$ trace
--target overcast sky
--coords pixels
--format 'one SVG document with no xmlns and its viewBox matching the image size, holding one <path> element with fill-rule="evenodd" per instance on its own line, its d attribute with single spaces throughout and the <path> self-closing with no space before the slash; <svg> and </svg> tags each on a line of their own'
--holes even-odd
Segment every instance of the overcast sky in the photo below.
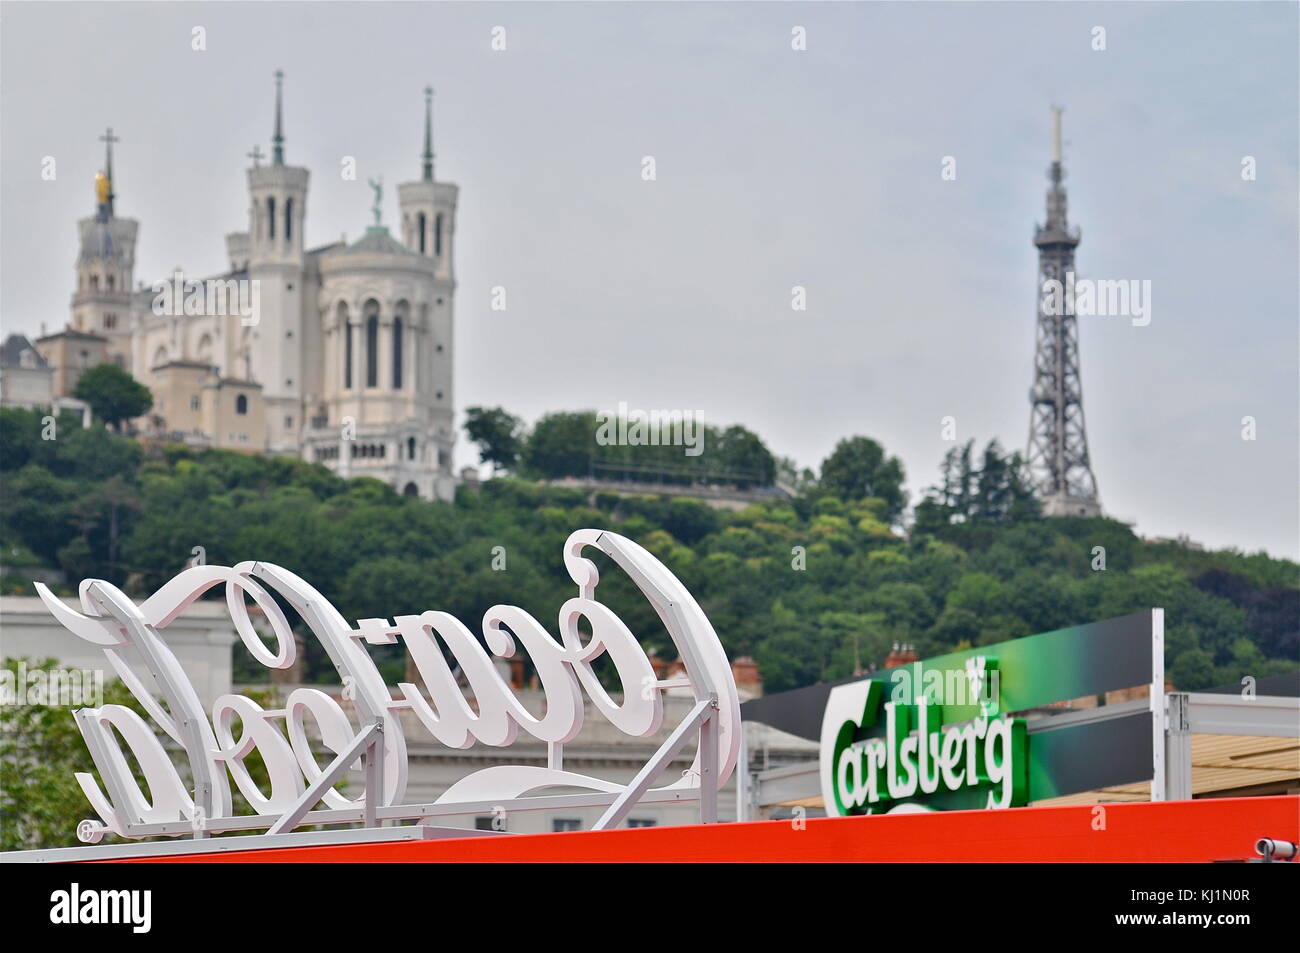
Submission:
<svg viewBox="0 0 1300 953">
<path fill-rule="evenodd" d="M 225 268 L 224 234 L 246 228 L 245 154 L 256 144 L 270 152 L 274 69 L 285 69 L 287 160 L 312 170 L 306 225 L 310 245 L 360 236 L 369 219 L 367 177 L 384 177 L 386 221 L 396 225 L 396 183 L 418 177 L 424 84 L 435 85 L 437 176 L 460 184 L 455 403 L 501 405 L 531 421 L 550 409 L 631 407 L 699 410 L 709 422 L 750 426 L 778 453 L 815 468 L 843 435 L 868 434 L 904 460 L 913 499 L 937 478 L 943 416 L 955 416 L 958 436 L 1025 448 L 1036 297 L 1033 228 L 1043 217 L 1050 103 L 1063 104 L 1071 220 L 1084 231 L 1076 262 L 1082 277 L 1151 280 L 1152 321 L 1142 328 L 1122 318 L 1080 317 L 1084 401 L 1095 473 L 1105 511 L 1148 535 L 1187 535 L 1208 545 L 1299 556 L 1297 6 L 1293 4 L 375 4 L 3 4 L 0 314 L 6 333 L 58 329 L 68 320 L 80 217 L 90 214 L 105 124 L 122 137 L 115 154 L 117 212 L 140 221 L 136 280 Z M 490 288 L 506 287 L 508 311 L 491 311 Z M 358 159 L 357 181 L 340 177 L 342 156 Z M 807 311 L 790 309 L 794 285 L 807 288 Z M 792 27 L 806 27 L 807 51 L 791 50 Z M 45 155 L 57 158 L 57 180 L 39 178 Z M 1242 181 L 1242 157 L 1256 158 L 1257 180 Z M 655 157 L 657 180 L 642 181 L 642 157 Z M 956 157 L 956 180 L 940 178 L 943 156 Z M 492 27 L 505 27 L 506 50 L 491 50 Z M 1241 439 L 1244 416 L 1257 419 L 1257 440 Z M 193 27 L 206 28 L 206 51 L 191 49 Z M 1105 27 L 1105 51 L 1093 51 L 1093 27 Z M 458 465 L 477 459 L 462 439 Z"/>
</svg>

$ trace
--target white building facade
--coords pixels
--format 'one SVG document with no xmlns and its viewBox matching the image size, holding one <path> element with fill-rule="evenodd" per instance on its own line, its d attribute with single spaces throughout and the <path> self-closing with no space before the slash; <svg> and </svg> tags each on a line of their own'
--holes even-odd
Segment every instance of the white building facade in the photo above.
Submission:
<svg viewBox="0 0 1300 953">
<path fill-rule="evenodd" d="M 456 487 L 451 458 L 455 439 L 452 369 L 455 283 L 453 254 L 458 186 L 435 181 L 432 145 L 431 90 L 427 90 L 421 178 L 399 185 L 402 241 L 380 224 L 378 183 L 374 223 L 358 242 L 306 246 L 310 172 L 285 160 L 281 76 L 277 73 L 275 121 L 270 162 L 255 148 L 246 174 L 249 200 L 247 230 L 226 235 L 229 271 L 197 282 L 180 272 L 132 290 L 138 223 L 115 215 L 111 131 L 103 138 L 108 148 L 105 171 L 97 177 L 97 214 L 80 222 L 81 247 L 69 329 L 35 342 L 67 390 L 75 384 L 77 363 L 114 362 L 151 388 L 155 406 L 137 423 L 140 431 L 205 446 L 300 456 L 347 476 L 375 476 L 407 495 L 450 500 Z M 101 339 L 89 359 L 83 340 Z"/>
</svg>

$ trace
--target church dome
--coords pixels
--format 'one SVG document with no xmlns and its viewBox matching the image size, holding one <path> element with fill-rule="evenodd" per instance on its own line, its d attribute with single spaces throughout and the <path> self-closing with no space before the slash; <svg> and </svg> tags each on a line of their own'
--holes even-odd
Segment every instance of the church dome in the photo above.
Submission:
<svg viewBox="0 0 1300 953">
<path fill-rule="evenodd" d="M 421 280 L 425 277 L 432 278 L 431 261 L 405 246 L 391 235 L 386 227 L 372 224 L 360 239 L 344 247 L 335 247 L 325 252 L 320 259 L 322 273 L 326 278 L 350 274 L 373 273 L 403 274 Z"/>
<path fill-rule="evenodd" d="M 370 226 L 362 238 L 341 251 L 342 254 L 386 254 L 419 257 L 416 252 L 412 251 L 392 237 L 387 228 L 383 226 Z"/>
</svg>

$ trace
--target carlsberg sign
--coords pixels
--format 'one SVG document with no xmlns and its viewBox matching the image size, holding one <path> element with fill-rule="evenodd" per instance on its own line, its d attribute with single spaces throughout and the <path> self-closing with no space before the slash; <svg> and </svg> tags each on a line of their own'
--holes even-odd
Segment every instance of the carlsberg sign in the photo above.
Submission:
<svg viewBox="0 0 1300 953">
<path fill-rule="evenodd" d="M 1027 803 L 1026 729 L 1024 721 L 999 713 L 999 676 L 997 659 L 984 656 L 967 657 L 963 669 L 927 667 L 919 662 L 832 689 L 824 714 L 821 737 L 820 768 L 824 804 L 828 816 L 934 809 L 1001 808 Z"/>
</svg>

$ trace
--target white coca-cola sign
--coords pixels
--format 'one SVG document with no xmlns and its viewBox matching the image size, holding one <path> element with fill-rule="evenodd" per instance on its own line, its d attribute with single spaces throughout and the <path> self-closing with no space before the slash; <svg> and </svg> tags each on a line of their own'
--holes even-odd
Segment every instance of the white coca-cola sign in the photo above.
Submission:
<svg viewBox="0 0 1300 953">
<path fill-rule="evenodd" d="M 320 592 L 290 571 L 262 562 L 187 568 L 138 605 L 106 580 L 86 580 L 80 585 L 81 613 L 70 608 L 39 583 L 35 586 L 50 612 L 75 635 L 102 647 L 110 664 L 164 734 L 184 752 L 187 772 L 179 771 L 149 723 L 126 706 L 107 705 L 74 713 L 105 787 L 86 772 L 76 777 L 100 820 L 81 823 L 82 840 L 97 841 L 106 830 L 125 837 L 266 829 L 275 834 L 303 824 L 376 823 L 542 805 L 607 806 L 596 827 L 613 826 L 636 802 L 699 800 L 704 820 L 715 820 L 716 794 L 735 766 L 739 747 L 739 704 L 728 660 L 707 617 L 679 580 L 646 549 L 617 534 L 584 528 L 571 534 L 564 547 L 564 564 L 579 592 L 558 609 L 558 639 L 528 613 L 516 606 L 494 605 L 483 618 L 483 643 L 459 619 L 440 611 L 348 623 Z M 268 668 L 287 668 L 295 661 L 295 640 L 289 621 L 269 592 L 274 591 L 300 616 L 335 665 L 360 726 L 331 695 L 314 688 L 295 688 L 278 709 L 265 709 L 244 695 L 223 695 L 208 713 L 166 641 L 166 627 L 202 594 L 222 585 L 233 624 L 245 647 Z M 509 746 L 521 730 L 548 744 L 548 764 L 493 766 L 468 775 L 430 804 L 404 804 L 408 765 L 402 711 L 407 710 L 435 740 L 450 747 Z M 679 685 L 690 688 L 696 703 L 630 785 L 563 770 L 563 747 L 582 729 L 585 695 L 593 709 L 628 736 L 649 736 L 662 728 L 664 690 Z M 685 680 L 660 681 L 637 639 L 610 609 L 597 600 L 598 569 L 582 552 L 590 546 L 607 554 L 655 608 L 687 669 Z M 502 678 L 492 657 L 511 658 L 521 649 L 531 661 L 546 698 L 542 716 L 531 715 Z M 423 681 L 387 686 L 363 644 L 404 644 Z M 696 736 L 700 742 L 692 767 L 671 785 L 649 787 L 672 758 Z M 367 764 L 365 790 L 353 799 L 332 787 L 359 757 Z M 604 655 L 621 680 L 621 692 L 608 694 L 591 667 Z M 269 773 L 269 791 L 256 784 L 244 762 L 256 750 Z M 274 649 L 255 630 L 248 610 L 250 598 L 270 625 Z M 258 815 L 232 817 L 232 781 Z M 143 771 L 151 800 L 135 781 L 122 742 Z M 335 756 L 331 764 L 321 766 L 312 750 L 313 736 Z M 152 687 L 138 677 L 128 659 L 152 675 Z M 590 793 L 543 796 L 556 788 Z M 467 687 L 462 691 L 449 656 Z"/>
</svg>

